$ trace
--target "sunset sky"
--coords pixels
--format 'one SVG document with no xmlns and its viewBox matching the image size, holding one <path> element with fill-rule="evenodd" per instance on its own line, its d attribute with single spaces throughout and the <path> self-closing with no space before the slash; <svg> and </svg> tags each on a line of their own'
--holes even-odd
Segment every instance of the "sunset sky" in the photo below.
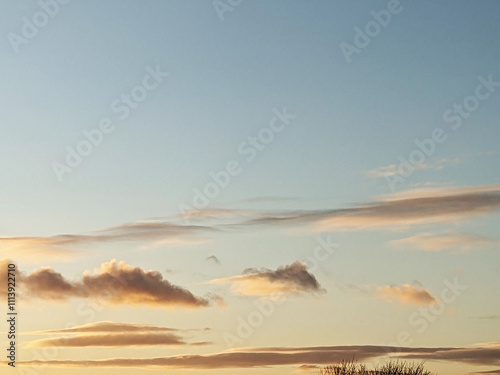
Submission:
<svg viewBox="0 0 500 375">
<path fill-rule="evenodd" d="M 188 1 L 4 0 L 0 5 L 1 44 L 0 141 L 1 157 L 0 274 L 5 315 L 0 342 L 7 349 L 7 264 L 17 264 L 17 368 L 8 367 L 5 355 L 0 360 L 1 374 L 94 375 L 201 374 L 317 374 L 321 367 L 352 357 L 373 368 L 392 358 L 420 362 L 438 375 L 500 374 L 500 170 L 500 3 L 496 1 L 370 1 L 242 0 Z"/>
</svg>

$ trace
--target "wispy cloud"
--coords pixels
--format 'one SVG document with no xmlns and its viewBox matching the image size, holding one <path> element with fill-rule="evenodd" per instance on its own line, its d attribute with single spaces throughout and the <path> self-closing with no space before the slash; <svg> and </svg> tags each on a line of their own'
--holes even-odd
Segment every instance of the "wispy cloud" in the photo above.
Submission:
<svg viewBox="0 0 500 375">
<path fill-rule="evenodd" d="M 158 326 L 139 324 L 107 322 L 97 322 L 65 329 L 41 331 L 35 332 L 35 334 L 63 334 L 66 336 L 56 338 L 35 340 L 28 343 L 28 347 L 67 347 L 108 346 L 142 346 L 165 345 L 188 345 L 185 341 L 179 334 L 179 332 L 189 330 L 181 330 Z M 195 343 L 190 345 L 196 345 L 209 344 L 205 342 L 203 343 Z"/>
<path fill-rule="evenodd" d="M 465 234 L 448 231 L 449 232 L 433 233 L 427 232 L 396 240 L 389 241 L 388 244 L 395 247 L 412 247 L 419 250 L 428 251 L 435 251 L 452 250 L 457 253 L 468 251 L 499 244 L 500 240 L 477 235 Z"/>
<path fill-rule="evenodd" d="M 405 230 L 413 227 L 433 224 L 459 222 L 497 212 L 500 208 L 500 184 L 473 187 L 451 188 L 421 188 L 380 197 L 375 202 L 346 208 L 315 210 L 285 211 L 260 211 L 220 209 L 197 210 L 192 213 L 203 225 L 186 225 L 156 220 L 125 224 L 109 228 L 86 235 L 68 235 L 64 234 L 48 237 L 0 237 L 0 256 L 10 257 L 14 254 L 25 263 L 37 263 L 49 257 L 58 261 L 69 261 L 95 250 L 95 246 L 104 243 L 124 241 L 135 241 L 140 243 L 142 249 L 174 244 L 201 244 L 210 239 L 204 235 L 213 231 L 246 229 L 261 226 L 301 226 L 308 230 L 323 232 L 334 231 L 385 230 Z M 456 238 L 450 235 L 433 238 L 426 234 L 392 243 L 392 245 L 405 244 L 435 251 L 446 246 L 456 245 L 463 248 L 489 244 L 487 239 L 471 236 Z M 218 221 L 208 224 L 213 218 Z"/>
<path fill-rule="evenodd" d="M 258 197 L 255 197 L 244 200 L 242 202 L 254 203 L 269 202 L 291 201 L 294 201 L 298 199 L 297 197 L 293 197 L 275 196 L 262 196 Z"/>
<path fill-rule="evenodd" d="M 281 293 L 286 294 L 297 295 L 307 293 L 315 293 L 324 292 L 314 275 L 309 272 L 305 263 L 298 261 L 292 264 L 284 266 L 274 270 L 264 268 L 260 269 L 251 268 L 243 270 L 243 274 L 226 278 L 214 279 L 209 282 L 213 284 L 232 284 L 232 293 L 243 295 L 270 296 Z"/>
<path fill-rule="evenodd" d="M 475 319 L 482 320 L 495 320 L 500 319 L 500 314 L 496 314 L 492 315 L 488 315 L 475 317 Z"/>
<path fill-rule="evenodd" d="M 496 370 L 484 371 L 480 371 L 472 373 L 475 375 L 484 374 L 496 375 L 500 375 L 500 369 L 494 369 Z"/>
<path fill-rule="evenodd" d="M 74 333 L 91 333 L 104 332 L 111 333 L 134 332 L 170 332 L 179 331 L 179 329 L 150 325 L 126 323 L 120 323 L 108 321 L 104 321 L 102 322 L 96 322 L 70 328 L 63 329 L 39 331 L 33 332 L 35 334 Z"/>
<path fill-rule="evenodd" d="M 427 198 L 440 198 L 445 197 L 468 196 L 479 196 L 484 195 L 487 197 L 491 195 L 498 195 L 500 192 L 500 185 L 485 185 L 469 187 L 443 186 L 435 185 L 425 186 L 412 188 L 407 190 L 380 196 L 379 198 L 381 202 L 390 201 L 397 201 L 406 199 Z"/>
<path fill-rule="evenodd" d="M 425 305 L 429 305 L 434 304 L 439 302 L 437 298 L 432 295 L 429 291 L 419 286 L 416 287 L 409 284 L 404 284 L 400 286 L 381 286 L 377 287 L 376 291 L 376 295 L 378 298 L 392 302 L 394 300 L 402 304 Z"/>
<path fill-rule="evenodd" d="M 500 207 L 500 184 L 461 188 L 421 188 L 380 197 L 375 202 L 351 207 L 316 210 L 282 211 L 257 211 L 233 209 L 208 209 L 196 210 L 185 214 L 206 225 L 183 225 L 161 220 L 154 220 L 125 224 L 86 234 L 59 235 L 47 237 L 0 237 L 0 255 L 7 257 L 16 254 L 16 258 L 22 258 L 24 262 L 37 262 L 50 257 L 59 261 L 71 260 L 89 252 L 88 247 L 94 247 L 103 243 L 126 241 L 140 242 L 143 249 L 173 244 L 201 244 L 210 239 L 205 234 L 215 231 L 243 229 L 258 226 L 281 226 L 299 225 L 314 231 L 379 230 L 400 230 L 420 225 L 457 222 L 496 212 Z"/>
<path fill-rule="evenodd" d="M 319 373 L 322 367 L 317 365 L 300 365 L 295 372 L 300 373 L 311 373 L 315 374 Z"/>
<path fill-rule="evenodd" d="M 478 365 L 488 365 L 495 366 L 500 365 L 500 343 L 487 343 L 479 345 L 476 347 L 454 348 L 451 350 L 445 350 L 441 349 L 428 353 L 409 353 L 401 355 L 401 358 L 407 359 L 450 361 Z"/>
<path fill-rule="evenodd" d="M 59 261 L 68 261 L 88 253 L 88 251 L 83 252 L 82 247 L 94 246 L 99 244 L 124 241 L 147 242 L 151 244 L 145 248 L 171 244 L 202 243 L 208 240 L 200 234 L 216 230 L 215 228 L 208 226 L 176 224 L 162 221 L 145 221 L 143 222 L 129 223 L 104 229 L 88 234 L 63 234 L 46 237 L 0 237 L 0 254 L 16 254 L 16 258 L 20 258 L 29 262 L 36 262 L 50 257 Z"/>
<path fill-rule="evenodd" d="M 69 262 L 82 257 L 90 252 L 63 245 L 64 239 L 57 237 L 0 237 L 0 256 L 15 256 L 17 260 L 21 260 L 25 263 L 37 263 L 45 261 L 48 258 L 58 262 Z"/>
<path fill-rule="evenodd" d="M 62 301 L 75 297 L 92 299 L 112 305 L 123 304 L 137 306 L 179 307 L 196 308 L 210 305 L 210 298 L 195 297 L 189 290 L 172 284 L 163 278 L 162 273 L 155 271 L 146 271 L 138 267 L 132 267 L 124 262 L 118 262 L 114 259 L 109 262 L 102 264 L 100 269 L 95 270 L 93 274 L 85 271 L 80 281 L 69 281 L 51 268 L 42 268 L 34 271 L 30 274 L 22 277 L 23 296 Z M 212 299 L 221 299 L 217 295 Z"/>
<path fill-rule="evenodd" d="M 270 212 L 263 214 L 258 218 L 252 219 L 241 224 L 246 225 L 309 224 L 313 230 L 322 231 L 330 231 L 378 229 L 392 230 L 408 228 L 413 226 L 427 224 L 457 222 L 494 212 L 500 209 L 500 185 L 467 188 L 441 189 L 417 193 L 409 192 L 404 196 L 400 194 L 382 197 L 383 199 L 373 203 L 351 208 L 336 209 Z"/>
<path fill-rule="evenodd" d="M 19 365 L 40 365 L 52 367 L 140 367 L 201 370 L 201 369 L 246 368 L 259 368 L 273 366 L 296 365 L 327 365 L 353 357 L 360 361 L 385 356 L 396 358 L 422 360 L 436 360 L 481 365 L 500 365 L 500 344 L 493 344 L 474 347 L 446 347 L 430 348 L 420 347 L 416 348 L 383 346 L 335 346 L 313 347 L 284 347 L 250 348 L 226 352 L 202 355 L 179 355 L 167 357 L 129 359 L 125 358 L 117 358 L 98 360 L 64 360 L 42 361 L 18 362 Z"/>
<path fill-rule="evenodd" d="M 29 343 L 28 347 L 87 347 L 92 346 L 99 347 L 122 346 L 145 346 L 168 345 L 186 345 L 186 343 L 180 336 L 169 333 L 113 333 L 111 334 L 104 334 L 80 335 L 69 337 L 36 340 Z"/>
<path fill-rule="evenodd" d="M 445 158 L 434 160 L 427 160 L 426 162 L 416 165 L 412 166 L 417 170 L 425 170 L 427 169 L 435 171 L 441 170 L 446 167 L 460 164 L 463 161 L 459 158 L 456 157 L 452 158 Z M 389 165 L 380 167 L 372 170 L 366 171 L 366 174 L 371 177 L 389 177 L 400 174 L 399 168 L 401 167 L 397 164 L 391 164 Z"/>
</svg>

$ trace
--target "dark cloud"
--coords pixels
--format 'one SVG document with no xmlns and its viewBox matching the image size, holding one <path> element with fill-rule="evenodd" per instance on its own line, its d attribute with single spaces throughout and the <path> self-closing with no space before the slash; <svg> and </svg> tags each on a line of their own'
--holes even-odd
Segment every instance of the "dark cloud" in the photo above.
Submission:
<svg viewBox="0 0 500 375">
<path fill-rule="evenodd" d="M 307 267 L 304 262 L 298 261 L 292 264 L 280 267 L 276 270 L 272 270 L 264 268 L 258 269 L 253 268 L 245 269 L 242 275 L 219 279 L 215 279 L 210 282 L 215 284 L 228 283 L 232 284 L 233 292 L 244 295 L 258 295 L 262 296 L 280 293 L 298 295 L 296 294 L 309 293 L 324 292 L 314 275 L 307 271 Z"/>
<path fill-rule="evenodd" d="M 72 297 L 95 299 L 110 304 L 122 304 L 140 306 L 148 305 L 166 307 L 173 307 L 180 306 L 190 308 L 194 308 L 207 306 L 211 303 L 209 299 L 194 296 L 190 291 L 175 285 L 164 279 L 161 273 L 156 271 L 146 271 L 138 267 L 132 267 L 124 262 L 118 262 L 114 260 L 102 264 L 100 269 L 91 274 L 85 273 L 79 281 L 69 281 L 49 267 L 35 271 L 22 279 L 23 292 L 25 296 L 54 300 L 65 300 Z"/>
</svg>

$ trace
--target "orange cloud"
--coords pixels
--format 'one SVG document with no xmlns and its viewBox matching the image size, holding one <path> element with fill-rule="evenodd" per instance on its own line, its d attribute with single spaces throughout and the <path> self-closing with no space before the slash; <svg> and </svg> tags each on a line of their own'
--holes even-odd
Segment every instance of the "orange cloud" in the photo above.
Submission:
<svg viewBox="0 0 500 375">
<path fill-rule="evenodd" d="M 438 299 L 430 294 L 430 292 L 423 288 L 419 287 L 415 287 L 409 284 L 405 284 L 401 286 L 381 286 L 377 288 L 376 293 L 379 298 L 384 300 L 391 301 L 395 300 L 402 304 L 424 305 L 428 305 L 438 303 Z"/>
<path fill-rule="evenodd" d="M 118 262 L 114 259 L 109 262 L 102 264 L 100 269 L 95 270 L 93 274 L 85 273 L 80 281 L 69 281 L 51 268 L 43 268 L 23 277 L 22 282 L 24 296 L 53 300 L 66 300 L 72 297 L 88 298 L 98 300 L 108 304 L 121 304 L 142 306 L 146 305 L 164 307 L 184 307 L 191 308 L 204 307 L 210 304 L 209 299 L 194 296 L 189 290 L 172 284 L 163 278 L 162 273 L 155 271 L 146 271 L 138 267 L 132 267 L 124 262 Z M 217 295 L 212 299 L 221 299 Z"/>
</svg>

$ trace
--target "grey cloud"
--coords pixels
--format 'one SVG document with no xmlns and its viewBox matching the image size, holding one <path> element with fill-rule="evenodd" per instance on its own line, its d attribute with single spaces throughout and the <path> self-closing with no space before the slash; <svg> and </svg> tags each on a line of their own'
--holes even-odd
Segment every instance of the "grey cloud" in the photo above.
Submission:
<svg viewBox="0 0 500 375">
<path fill-rule="evenodd" d="M 265 268 L 257 269 L 253 268 L 245 269 L 242 275 L 212 280 L 210 283 L 217 284 L 232 283 L 233 292 L 244 295 L 259 295 L 263 296 L 276 294 L 278 293 L 295 294 L 324 292 L 314 275 L 309 272 L 305 263 L 298 261 L 292 264 L 280 267 L 276 270 L 272 270 Z"/>
</svg>

